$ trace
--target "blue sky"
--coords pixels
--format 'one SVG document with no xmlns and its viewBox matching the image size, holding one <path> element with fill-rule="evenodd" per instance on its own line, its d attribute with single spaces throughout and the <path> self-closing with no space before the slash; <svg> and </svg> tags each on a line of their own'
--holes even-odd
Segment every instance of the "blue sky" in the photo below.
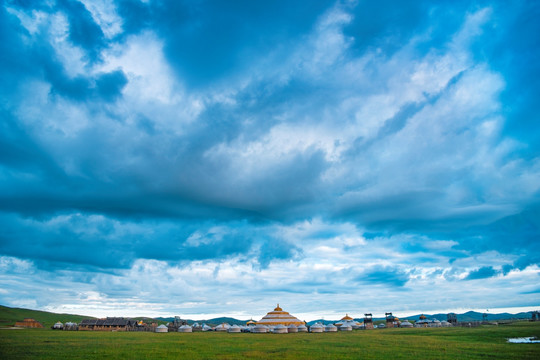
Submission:
<svg viewBox="0 0 540 360">
<path fill-rule="evenodd" d="M 0 304 L 94 315 L 179 315 L 196 319 L 216 315 L 258 318 L 279 302 L 285 310 L 306 319 L 391 311 L 397 314 L 468 309 L 540 307 L 540 133 L 538 103 L 540 92 L 540 5 L 533 1 L 312 1 L 159 1 L 155 0 L 5 1 L 0 10 Z"/>
</svg>

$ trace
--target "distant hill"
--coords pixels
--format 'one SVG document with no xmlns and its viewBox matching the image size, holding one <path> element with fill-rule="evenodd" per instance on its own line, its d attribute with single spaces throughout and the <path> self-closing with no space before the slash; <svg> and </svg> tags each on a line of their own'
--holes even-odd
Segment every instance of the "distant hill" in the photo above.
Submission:
<svg viewBox="0 0 540 360">
<path fill-rule="evenodd" d="M 45 328 L 49 328 L 58 321 L 64 322 L 74 322 L 78 323 L 83 319 L 88 319 L 93 318 L 88 316 L 68 314 L 59 314 L 50 312 L 18 308 L 12 308 L 0 305 L 0 326 L 13 326 L 17 321 L 21 321 L 25 318 L 32 318 L 42 323 Z"/>
</svg>

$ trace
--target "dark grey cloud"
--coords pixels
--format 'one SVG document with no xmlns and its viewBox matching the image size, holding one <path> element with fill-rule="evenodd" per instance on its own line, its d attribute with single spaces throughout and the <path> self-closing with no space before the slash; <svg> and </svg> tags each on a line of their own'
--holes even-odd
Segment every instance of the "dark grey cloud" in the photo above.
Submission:
<svg viewBox="0 0 540 360">
<path fill-rule="evenodd" d="M 473 280 L 489 278 L 498 275 L 496 274 L 500 273 L 491 266 L 485 266 L 472 271 L 471 271 L 465 279 L 466 280 Z"/>
</svg>

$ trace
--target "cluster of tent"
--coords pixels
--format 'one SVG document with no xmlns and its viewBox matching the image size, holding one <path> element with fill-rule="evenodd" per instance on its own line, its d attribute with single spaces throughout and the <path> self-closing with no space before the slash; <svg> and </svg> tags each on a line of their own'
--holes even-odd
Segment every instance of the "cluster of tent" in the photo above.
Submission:
<svg viewBox="0 0 540 360">
<path fill-rule="evenodd" d="M 54 330 L 61 330 L 74 331 L 78 330 L 79 326 L 77 323 L 70 322 L 66 322 L 64 325 L 62 322 L 58 321 L 51 327 Z"/>
<path fill-rule="evenodd" d="M 316 323 L 309 327 L 304 324 L 297 326 L 293 324 L 287 325 L 280 324 L 276 325 L 251 324 L 249 325 L 231 325 L 227 323 L 223 323 L 215 327 L 211 327 L 205 324 L 199 325 L 197 322 L 192 325 L 183 325 L 179 327 L 177 331 L 185 333 L 187 332 L 208 331 L 235 333 L 274 333 L 278 334 L 289 333 L 307 332 L 318 333 L 326 332 L 349 331 L 360 328 L 357 322 L 347 322 L 337 326 L 332 324 L 324 325 L 320 323 Z M 159 325 L 155 331 L 161 333 L 168 332 L 168 326 L 164 325 Z"/>
</svg>

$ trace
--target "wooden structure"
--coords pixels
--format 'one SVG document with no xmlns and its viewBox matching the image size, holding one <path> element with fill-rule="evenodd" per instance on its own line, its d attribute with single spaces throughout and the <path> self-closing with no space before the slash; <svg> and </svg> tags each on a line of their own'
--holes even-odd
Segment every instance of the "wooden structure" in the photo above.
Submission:
<svg viewBox="0 0 540 360">
<path fill-rule="evenodd" d="M 369 329 L 374 329 L 372 315 L 371 313 L 366 313 L 368 314 L 363 314 L 365 315 L 364 322 L 364 327 L 366 330 Z"/>
<path fill-rule="evenodd" d="M 135 320 L 123 318 L 112 317 L 108 317 L 104 319 L 84 319 L 79 325 L 79 330 L 84 331 L 132 331 L 136 330 L 137 326 L 137 322 Z"/>
<path fill-rule="evenodd" d="M 387 312 L 386 314 L 385 312 L 386 322 L 386 327 L 389 328 L 393 328 L 394 326 L 395 317 L 393 316 L 391 312 Z"/>
<path fill-rule="evenodd" d="M 540 321 L 540 312 L 538 311 L 532 311 L 531 316 L 531 321 Z"/>
<path fill-rule="evenodd" d="M 447 321 L 454 326 L 458 325 L 457 324 L 457 315 L 454 313 L 448 313 L 447 316 Z"/>
<path fill-rule="evenodd" d="M 36 320 L 31 318 L 26 318 L 22 321 L 20 321 L 16 322 L 14 326 L 16 327 L 35 328 L 43 328 L 43 324 Z"/>
</svg>

